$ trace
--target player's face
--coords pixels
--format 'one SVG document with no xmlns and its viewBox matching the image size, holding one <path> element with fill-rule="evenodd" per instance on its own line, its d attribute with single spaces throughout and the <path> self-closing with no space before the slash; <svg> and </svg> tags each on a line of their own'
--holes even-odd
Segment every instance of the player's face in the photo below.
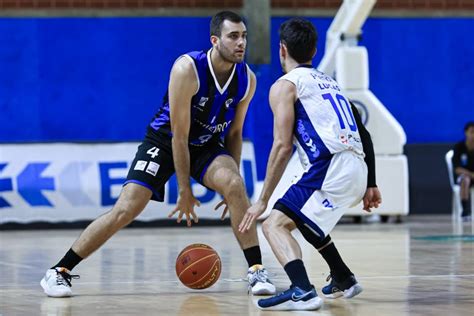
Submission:
<svg viewBox="0 0 474 316">
<path fill-rule="evenodd" d="M 247 31 L 245 26 L 243 22 L 237 23 L 226 20 L 222 23 L 221 30 L 221 35 L 216 42 L 215 47 L 222 59 L 229 62 L 234 63 L 239 63 L 244 60 L 245 52 L 247 41 Z"/>
</svg>

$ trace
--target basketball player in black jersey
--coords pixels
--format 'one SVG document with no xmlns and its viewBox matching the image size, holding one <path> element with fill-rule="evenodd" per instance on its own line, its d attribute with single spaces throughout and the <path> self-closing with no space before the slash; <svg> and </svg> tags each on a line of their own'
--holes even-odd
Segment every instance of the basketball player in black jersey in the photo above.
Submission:
<svg viewBox="0 0 474 316">
<path fill-rule="evenodd" d="M 191 52 L 180 56 L 172 67 L 168 89 L 160 109 L 150 125 L 144 141 L 139 147 L 120 195 L 112 210 L 93 221 L 84 231 L 61 260 L 48 271 L 40 283 L 48 296 L 61 297 L 71 296 L 71 270 L 82 260 L 94 252 L 119 230 L 134 220 L 142 211 L 150 199 L 162 201 L 164 196 L 164 185 L 175 171 L 180 189 L 176 208 L 169 214 L 169 218 L 178 213 L 178 223 L 185 217 L 188 227 L 199 220 L 193 208 L 200 204 L 191 191 L 190 176 L 202 184 L 222 195 L 226 205 L 223 216 L 229 207 L 231 224 L 249 266 L 247 275 L 252 294 L 275 294 L 275 286 L 268 280 L 267 271 L 263 267 L 255 224 L 248 234 L 239 233 L 238 226 L 250 205 L 239 170 L 242 142 L 242 131 L 247 109 L 255 91 L 256 79 L 254 74 L 243 61 L 246 47 L 247 30 L 240 16 L 232 12 L 226 11 L 216 14 L 211 21 L 210 28 L 212 48 L 206 52 Z"/>
</svg>

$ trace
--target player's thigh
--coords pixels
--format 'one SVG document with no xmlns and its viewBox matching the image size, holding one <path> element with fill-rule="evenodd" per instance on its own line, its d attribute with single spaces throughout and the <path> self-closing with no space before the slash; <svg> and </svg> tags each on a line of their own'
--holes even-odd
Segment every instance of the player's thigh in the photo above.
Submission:
<svg viewBox="0 0 474 316">
<path fill-rule="evenodd" d="M 152 191 L 144 186 L 134 183 L 130 183 L 123 187 L 122 191 L 113 209 L 115 211 L 125 213 L 129 213 L 130 216 L 133 217 L 137 216 L 146 206 L 152 195 Z"/>
<path fill-rule="evenodd" d="M 166 183 L 174 172 L 174 167 L 172 154 L 165 150 L 157 147 L 155 145 L 145 141 L 138 148 L 135 158 L 132 163 L 128 173 L 127 178 L 124 184 L 124 189 L 132 184 L 143 187 L 151 192 L 151 199 L 158 201 L 164 201 L 164 189 Z"/>
<path fill-rule="evenodd" d="M 230 156 L 225 154 L 221 154 L 216 157 L 210 162 L 208 167 L 204 175 L 203 180 L 203 184 L 208 187 L 222 194 L 226 192 L 231 188 L 243 189 L 244 187 L 242 178 L 240 174 L 236 163 L 234 159 Z"/>
</svg>

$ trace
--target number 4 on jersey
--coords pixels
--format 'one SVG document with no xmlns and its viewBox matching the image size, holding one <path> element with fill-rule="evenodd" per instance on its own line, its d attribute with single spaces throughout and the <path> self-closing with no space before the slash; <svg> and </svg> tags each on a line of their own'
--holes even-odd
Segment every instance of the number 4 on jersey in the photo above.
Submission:
<svg viewBox="0 0 474 316">
<path fill-rule="evenodd" d="M 147 152 L 147 154 L 151 155 L 152 160 L 153 159 L 158 155 L 159 149 L 160 148 L 154 147 L 150 148 Z"/>
</svg>

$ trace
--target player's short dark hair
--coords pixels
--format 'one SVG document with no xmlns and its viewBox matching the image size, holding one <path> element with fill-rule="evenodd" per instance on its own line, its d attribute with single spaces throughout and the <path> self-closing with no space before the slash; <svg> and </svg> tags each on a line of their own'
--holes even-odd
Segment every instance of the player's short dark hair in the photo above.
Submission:
<svg viewBox="0 0 474 316">
<path fill-rule="evenodd" d="M 466 132 L 469 128 L 474 127 L 474 121 L 470 121 L 466 123 L 464 128 L 464 132 Z"/>
<path fill-rule="evenodd" d="M 307 20 L 302 18 L 293 18 L 284 22 L 279 29 L 279 33 L 280 41 L 285 44 L 291 57 L 299 63 L 304 63 L 309 61 L 312 59 L 317 42 L 318 34 L 313 24 Z"/>
<path fill-rule="evenodd" d="M 237 23 L 243 22 L 243 21 L 242 17 L 235 13 L 231 11 L 221 11 L 213 16 L 210 23 L 210 35 L 220 37 L 221 35 L 221 31 L 222 25 L 225 20 L 228 20 L 232 22 Z"/>
</svg>

